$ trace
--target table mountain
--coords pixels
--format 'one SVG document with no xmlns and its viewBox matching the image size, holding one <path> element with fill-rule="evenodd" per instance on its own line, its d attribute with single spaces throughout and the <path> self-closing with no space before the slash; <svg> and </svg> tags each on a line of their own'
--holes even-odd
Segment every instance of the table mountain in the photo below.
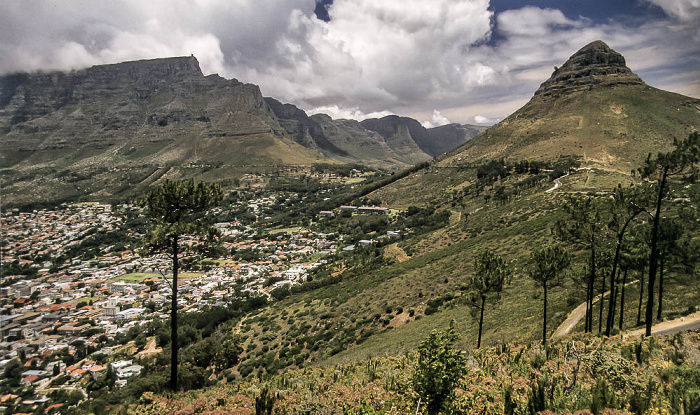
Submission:
<svg viewBox="0 0 700 415">
<path fill-rule="evenodd" d="M 139 191 L 165 177 L 200 177 L 203 169 L 208 172 L 207 179 L 221 180 L 266 166 L 345 162 L 359 163 L 384 168 L 400 168 L 432 158 L 435 152 L 426 152 L 409 137 L 385 137 L 353 121 L 328 119 L 321 116 L 310 117 L 294 106 L 263 97 L 258 86 L 214 75 L 203 76 L 195 56 L 136 61 L 97 66 L 73 72 L 19 73 L 0 76 L 0 168 L 4 169 L 3 186 L 5 202 L 53 201 L 81 196 L 108 195 Z M 466 135 L 462 141 L 450 141 L 454 147 L 466 141 Z"/>
</svg>

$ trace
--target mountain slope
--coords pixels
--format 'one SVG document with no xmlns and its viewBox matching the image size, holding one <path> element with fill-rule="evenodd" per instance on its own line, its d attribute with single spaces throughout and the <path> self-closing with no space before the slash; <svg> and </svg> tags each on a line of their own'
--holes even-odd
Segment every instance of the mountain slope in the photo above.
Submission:
<svg viewBox="0 0 700 415">
<path fill-rule="evenodd" d="M 466 128 L 447 134 L 444 139 L 439 132 L 428 133 L 416 120 L 401 118 L 401 130 L 383 135 L 350 120 L 335 120 L 319 115 L 312 117 L 292 105 L 263 97 L 258 86 L 214 75 L 204 76 L 195 57 L 189 56 L 101 65 L 73 72 L 23 73 L 0 76 L 0 170 L 5 202 L 12 204 L 55 201 L 85 197 L 104 197 L 135 194 L 163 178 L 197 177 L 211 180 L 228 179 L 257 169 L 282 165 L 307 165 L 315 163 L 355 163 L 382 168 L 397 169 L 428 160 L 446 149 L 452 149 L 475 135 L 472 129 Z M 377 125 L 387 125 L 387 119 L 376 120 Z"/>
<path fill-rule="evenodd" d="M 564 192 L 584 193 L 605 190 L 631 181 L 630 170 L 640 166 L 647 153 L 670 149 L 674 137 L 684 137 L 700 125 L 698 100 L 649 87 L 623 65 L 624 59 L 601 42 L 595 42 L 577 53 L 544 84 L 529 103 L 499 124 L 423 169 L 373 192 L 367 197 L 380 200 L 384 206 L 406 209 L 413 205 L 450 212 L 450 223 L 440 230 L 399 241 L 385 248 L 384 254 L 392 263 L 365 279 L 377 278 L 342 305 L 346 315 L 357 316 L 363 311 L 381 313 L 385 304 L 414 310 L 417 315 L 436 303 L 440 311 L 415 320 L 408 318 L 392 319 L 388 330 L 376 334 L 329 359 L 331 363 L 350 361 L 411 349 L 433 329 L 446 326 L 452 318 L 465 336 L 465 345 L 474 343 L 477 327 L 472 310 L 464 298 L 465 281 L 472 272 L 475 255 L 487 247 L 516 262 L 517 271 L 510 285 L 504 289 L 501 301 L 485 308 L 485 337 L 487 344 L 511 340 L 533 340 L 541 333 L 542 315 L 539 287 L 526 276 L 531 249 L 553 242 L 551 226 L 564 216 L 560 209 Z M 547 171 L 516 173 L 511 165 L 509 174 L 490 178 L 480 174 L 479 166 L 503 157 L 510 161 L 531 160 L 547 162 L 551 167 L 563 156 L 574 156 L 597 168 L 575 171 L 560 180 L 564 185 L 555 192 L 545 193 L 553 184 Z M 554 291 L 549 300 L 548 326 L 551 330 L 564 319 L 567 312 L 584 300 L 581 289 L 568 280 L 564 287 Z M 680 284 L 667 292 L 674 303 L 674 312 L 682 313 L 697 297 L 686 303 L 688 287 Z M 375 292 L 391 292 L 390 298 L 376 298 Z M 335 292 L 351 291 L 354 280 Z M 625 327 L 634 326 L 633 316 L 625 319 Z"/>
<path fill-rule="evenodd" d="M 302 110 L 290 104 L 285 104 L 266 96 L 265 100 L 277 117 L 280 124 L 291 138 L 308 148 L 318 150 L 328 157 L 341 161 L 366 164 L 378 167 L 400 168 L 429 160 L 434 157 L 456 148 L 484 131 L 487 127 L 453 124 L 435 128 L 427 129 L 414 119 L 392 115 L 377 119 L 369 119 L 359 122 L 352 120 L 334 120 L 324 114 L 308 115 Z"/>
<path fill-rule="evenodd" d="M 596 165 L 627 172 L 641 163 L 649 152 L 655 153 L 669 148 L 674 137 L 681 138 L 700 127 L 700 100 L 657 89 L 647 85 L 625 65 L 624 57 L 610 48 L 603 41 L 596 41 L 578 51 L 542 85 L 527 104 L 479 137 L 471 141 L 443 161 L 444 165 L 459 164 L 458 159 L 469 161 L 505 157 L 512 159 L 553 160 L 566 156 L 574 156 Z"/>
</svg>

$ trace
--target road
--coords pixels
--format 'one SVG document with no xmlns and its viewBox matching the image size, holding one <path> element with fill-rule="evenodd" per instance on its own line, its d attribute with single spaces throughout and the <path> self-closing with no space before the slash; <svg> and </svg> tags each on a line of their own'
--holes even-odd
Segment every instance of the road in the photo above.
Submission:
<svg viewBox="0 0 700 415">
<path fill-rule="evenodd" d="M 696 313 L 680 318 L 659 323 L 652 326 L 652 335 L 666 335 L 680 332 L 696 330 L 700 329 L 700 312 L 696 312 Z M 643 336 L 645 333 L 645 328 L 626 332 L 623 336 Z"/>
<path fill-rule="evenodd" d="M 577 307 L 573 310 L 569 314 L 565 320 L 555 331 L 550 338 L 554 340 L 561 338 L 570 332 L 575 326 L 579 321 L 585 317 L 586 303 L 584 302 Z M 628 287 L 639 282 L 639 280 L 635 280 L 628 283 L 624 286 Z M 593 304 L 596 304 L 600 299 L 600 294 L 593 298 Z M 605 298 L 609 295 L 610 291 L 608 291 L 603 294 Z"/>
<path fill-rule="evenodd" d="M 545 191 L 545 193 L 550 193 L 562 186 L 562 184 L 559 177 L 554 180 L 554 186 L 551 188 Z M 560 177 L 562 178 L 568 176 L 569 174 L 568 173 L 565 175 Z"/>
</svg>

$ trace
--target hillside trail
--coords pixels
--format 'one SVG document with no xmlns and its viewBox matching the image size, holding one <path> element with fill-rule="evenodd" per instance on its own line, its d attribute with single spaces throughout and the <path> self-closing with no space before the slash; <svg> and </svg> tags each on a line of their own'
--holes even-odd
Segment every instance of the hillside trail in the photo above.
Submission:
<svg viewBox="0 0 700 415">
<path fill-rule="evenodd" d="M 569 176 L 569 173 L 565 174 L 565 175 L 555 179 L 554 182 L 554 186 L 551 188 L 545 191 L 545 193 L 550 193 L 562 186 L 562 184 L 560 180 L 562 178 Z"/>
<path fill-rule="evenodd" d="M 402 248 L 398 246 L 398 243 L 394 243 L 386 246 L 385 249 L 384 254 L 386 258 L 393 259 L 400 263 L 410 259 L 410 258 Z"/>
<path fill-rule="evenodd" d="M 141 358 L 162 352 L 162 348 L 156 347 L 156 337 L 154 336 L 150 338 L 146 346 L 142 351 L 137 354 L 137 357 Z"/>
<path fill-rule="evenodd" d="M 652 335 L 661 335 L 672 334 L 683 331 L 692 330 L 700 330 L 700 311 L 675 319 L 657 323 L 652 326 Z M 586 304 L 584 302 L 577 307 L 569 314 L 565 320 L 555 331 L 551 336 L 551 340 L 556 340 L 561 338 L 570 333 L 579 321 L 585 317 Z M 623 337 L 638 336 L 642 336 L 646 333 L 645 328 L 640 328 L 623 333 Z M 593 300 L 593 305 L 599 301 L 601 297 L 599 293 Z M 628 286 L 639 282 L 639 279 L 625 284 Z M 608 296 L 610 291 L 604 293 L 604 297 Z"/>
<path fill-rule="evenodd" d="M 560 325 L 551 336 L 552 341 L 558 339 L 570 333 L 571 331 L 581 319 L 585 317 L 586 307 L 586 303 L 584 302 L 571 311 L 565 320 Z M 593 304 L 595 304 L 600 300 L 601 296 L 599 293 L 593 300 Z M 625 284 L 626 287 L 639 282 L 639 280 L 635 280 Z M 603 297 L 606 297 L 611 293 L 608 291 L 603 294 Z"/>
<path fill-rule="evenodd" d="M 234 331 L 234 334 L 240 334 L 242 330 L 242 327 L 245 322 L 247 318 L 248 317 L 243 317 L 237 324 L 233 331 Z"/>
<path fill-rule="evenodd" d="M 683 331 L 692 330 L 700 330 L 700 312 L 695 312 L 695 313 L 679 318 L 658 323 L 652 326 L 652 335 L 663 335 L 672 334 Z M 630 331 L 623 334 L 623 337 L 637 336 L 641 336 L 645 335 L 645 328 L 642 328 Z"/>
</svg>

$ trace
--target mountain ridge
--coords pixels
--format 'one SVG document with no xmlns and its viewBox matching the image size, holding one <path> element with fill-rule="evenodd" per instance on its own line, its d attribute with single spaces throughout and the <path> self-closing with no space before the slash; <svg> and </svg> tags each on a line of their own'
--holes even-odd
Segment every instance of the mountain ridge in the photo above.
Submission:
<svg viewBox="0 0 700 415">
<path fill-rule="evenodd" d="M 223 166 L 235 167 L 237 176 L 257 166 L 304 165 L 319 163 L 342 163 L 365 164 L 374 168 L 400 169 L 433 158 L 417 145 L 409 135 L 395 142 L 365 128 L 359 122 L 339 121 L 318 117 L 312 118 L 297 107 L 264 97 L 257 85 L 224 78 L 216 74 L 204 76 L 194 55 L 99 65 L 71 72 L 19 73 L 0 76 L 0 169 L 5 169 L 2 181 L 6 201 L 20 200 L 24 203 L 82 197 L 137 191 L 150 183 L 154 169 L 166 171 L 169 178 L 205 177 L 186 166 L 198 165 L 209 170 L 218 170 Z M 60 177 L 76 173 L 82 183 L 69 184 Z M 130 179 L 110 177 L 109 171 L 123 171 Z M 229 170 L 218 177 L 234 174 Z"/>
</svg>

